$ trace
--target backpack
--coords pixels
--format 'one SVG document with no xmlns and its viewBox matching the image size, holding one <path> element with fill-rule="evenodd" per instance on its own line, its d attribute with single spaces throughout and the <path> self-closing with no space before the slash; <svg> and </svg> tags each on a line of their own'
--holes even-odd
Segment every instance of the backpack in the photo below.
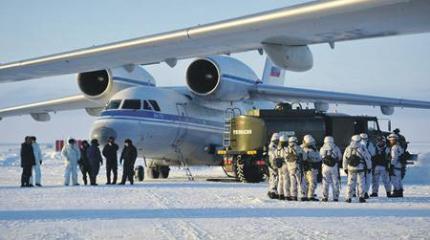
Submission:
<svg viewBox="0 0 430 240">
<path fill-rule="evenodd" d="M 327 152 L 326 150 L 326 154 L 324 158 L 323 159 L 323 163 L 328 166 L 330 167 L 334 167 L 335 166 L 337 162 L 335 158 L 334 159 L 332 150 L 328 150 Z"/>
<path fill-rule="evenodd" d="M 358 165 L 363 161 L 361 156 L 359 154 L 357 150 L 358 149 L 352 149 L 351 155 L 349 156 L 348 161 L 348 165 L 354 167 L 360 166 Z"/>
</svg>

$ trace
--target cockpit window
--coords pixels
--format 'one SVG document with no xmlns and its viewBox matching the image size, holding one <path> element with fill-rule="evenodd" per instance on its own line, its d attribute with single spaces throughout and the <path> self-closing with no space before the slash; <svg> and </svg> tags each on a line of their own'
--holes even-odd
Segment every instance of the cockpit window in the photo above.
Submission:
<svg viewBox="0 0 430 240">
<path fill-rule="evenodd" d="M 143 103 L 143 109 L 146 110 L 153 110 L 149 103 L 147 102 L 149 101 L 144 100 Z"/>
<path fill-rule="evenodd" d="M 123 109 L 140 110 L 141 108 L 141 100 L 133 99 L 126 99 L 128 100 L 124 100 L 124 102 L 122 106 L 122 110 Z"/>
<path fill-rule="evenodd" d="M 118 109 L 121 103 L 121 100 L 111 100 L 107 105 L 105 109 L 107 110 L 111 110 Z"/>
<path fill-rule="evenodd" d="M 160 112 L 160 108 L 158 104 L 155 100 L 149 100 L 150 104 L 151 104 L 153 109 L 158 112 Z"/>
</svg>

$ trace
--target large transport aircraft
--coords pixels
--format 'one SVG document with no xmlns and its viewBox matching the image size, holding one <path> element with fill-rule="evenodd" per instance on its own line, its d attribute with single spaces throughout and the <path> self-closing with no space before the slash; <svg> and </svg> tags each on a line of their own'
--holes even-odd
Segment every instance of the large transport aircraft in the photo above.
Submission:
<svg viewBox="0 0 430 240">
<path fill-rule="evenodd" d="M 30 114 L 36 121 L 49 121 L 51 112 L 79 109 L 85 109 L 88 114 L 97 117 L 93 125 L 90 136 L 105 144 L 108 137 L 113 136 L 120 142 L 130 137 L 138 147 L 140 156 L 145 155 L 149 174 L 156 178 L 161 172 L 165 177 L 169 165 L 222 165 L 222 159 L 216 156 L 214 149 L 222 146 L 226 109 L 237 108 L 243 112 L 256 108 L 269 108 L 280 102 L 300 102 L 313 103 L 318 111 L 327 111 L 330 103 L 378 106 L 385 115 L 393 115 L 395 107 L 430 109 L 430 102 L 284 87 L 284 70 L 302 72 L 312 69 L 313 57 L 308 45 L 325 43 L 334 49 L 336 42 L 380 37 L 430 32 L 430 0 L 339 0 L 335 1 L 318 1 L 257 14 L 145 37 L 0 65 L 0 83 L 12 82 L 65 74 L 78 73 L 77 82 L 82 94 L 74 96 L 4 109 L 0 109 L 0 118 Z M 164 62 L 173 68 L 179 59 L 198 58 L 187 68 L 186 79 L 187 87 L 157 87 L 154 79 L 143 66 Z M 228 56 L 232 53 L 255 50 L 268 55 L 263 77 L 259 78 L 252 69 L 240 61 Z"/>
</svg>

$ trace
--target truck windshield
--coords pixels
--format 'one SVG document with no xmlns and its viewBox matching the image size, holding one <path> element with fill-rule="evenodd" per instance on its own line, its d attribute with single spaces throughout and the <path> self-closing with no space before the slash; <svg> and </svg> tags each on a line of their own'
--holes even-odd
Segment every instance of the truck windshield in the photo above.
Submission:
<svg viewBox="0 0 430 240">
<path fill-rule="evenodd" d="M 378 122 L 375 120 L 369 120 L 368 123 L 368 130 L 370 131 L 374 131 L 379 130 Z"/>
</svg>

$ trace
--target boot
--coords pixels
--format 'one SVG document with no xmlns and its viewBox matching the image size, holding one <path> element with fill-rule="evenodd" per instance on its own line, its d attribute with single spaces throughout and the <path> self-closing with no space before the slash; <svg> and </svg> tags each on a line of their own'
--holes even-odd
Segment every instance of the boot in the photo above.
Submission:
<svg viewBox="0 0 430 240">
<path fill-rule="evenodd" d="M 401 195 L 399 195 L 399 191 L 397 190 L 393 190 L 393 193 L 391 194 L 391 198 L 397 198 Z"/>
<path fill-rule="evenodd" d="M 378 194 L 377 193 L 373 193 L 369 196 L 372 197 L 378 197 Z"/>
<path fill-rule="evenodd" d="M 351 203 L 353 201 L 350 199 L 351 198 L 345 200 L 346 203 Z"/>
<path fill-rule="evenodd" d="M 279 198 L 277 199 L 282 200 L 286 200 L 285 196 L 283 195 L 279 195 Z"/>
<path fill-rule="evenodd" d="M 369 199 L 370 198 L 368 193 L 366 192 L 364 195 L 364 199 Z"/>
<path fill-rule="evenodd" d="M 337 199 L 332 200 L 335 202 L 336 202 L 340 201 Z"/>
<path fill-rule="evenodd" d="M 319 200 L 317 198 L 313 197 L 308 200 L 310 201 L 319 202 Z"/>
<path fill-rule="evenodd" d="M 328 202 L 328 198 L 324 198 L 326 197 L 322 198 L 322 200 L 320 201 L 324 202 Z"/>
<path fill-rule="evenodd" d="M 403 198 L 403 189 L 399 190 L 399 196 L 397 197 Z"/>
<path fill-rule="evenodd" d="M 303 197 L 302 196 L 301 201 L 308 201 L 308 198 L 307 197 Z"/>
<path fill-rule="evenodd" d="M 288 196 L 290 197 L 286 197 L 287 202 L 288 201 L 292 201 L 292 197 Z"/>
<path fill-rule="evenodd" d="M 386 194 L 387 198 L 391 198 L 392 195 L 391 192 L 386 192 Z"/>
<path fill-rule="evenodd" d="M 361 197 L 359 199 L 360 204 L 361 203 L 365 203 L 366 202 L 365 198 Z"/>
<path fill-rule="evenodd" d="M 298 201 L 298 198 L 296 197 L 291 197 L 291 201 Z"/>
</svg>

